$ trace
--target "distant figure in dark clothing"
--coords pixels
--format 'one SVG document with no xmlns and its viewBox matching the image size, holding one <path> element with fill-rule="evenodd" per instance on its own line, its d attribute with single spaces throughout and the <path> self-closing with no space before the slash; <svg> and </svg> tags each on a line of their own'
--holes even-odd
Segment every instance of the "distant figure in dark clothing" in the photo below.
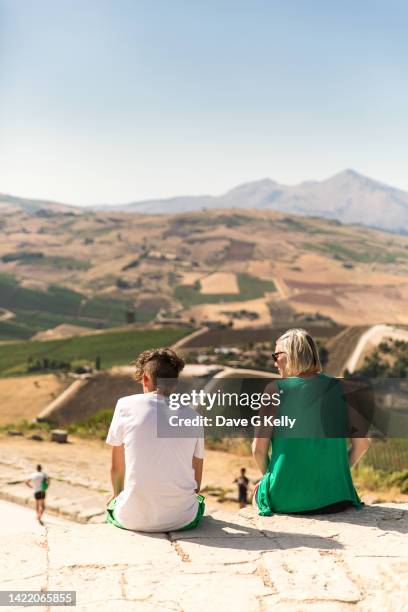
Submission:
<svg viewBox="0 0 408 612">
<path fill-rule="evenodd" d="M 248 490 L 249 480 L 246 476 L 246 469 L 241 467 L 241 472 L 240 477 L 235 479 L 234 481 L 238 486 L 238 501 L 240 505 L 240 508 L 245 508 L 248 503 L 247 496 Z"/>
</svg>

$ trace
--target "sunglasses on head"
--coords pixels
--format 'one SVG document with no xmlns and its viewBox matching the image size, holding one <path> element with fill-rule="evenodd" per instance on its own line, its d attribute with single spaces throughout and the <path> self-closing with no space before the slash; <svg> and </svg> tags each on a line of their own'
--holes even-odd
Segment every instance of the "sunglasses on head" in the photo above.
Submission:
<svg viewBox="0 0 408 612">
<path fill-rule="evenodd" d="M 281 351 L 277 352 L 273 352 L 272 355 L 272 356 L 275 362 L 276 360 L 277 362 L 277 357 L 281 354 L 286 354 L 285 352 Z"/>
</svg>

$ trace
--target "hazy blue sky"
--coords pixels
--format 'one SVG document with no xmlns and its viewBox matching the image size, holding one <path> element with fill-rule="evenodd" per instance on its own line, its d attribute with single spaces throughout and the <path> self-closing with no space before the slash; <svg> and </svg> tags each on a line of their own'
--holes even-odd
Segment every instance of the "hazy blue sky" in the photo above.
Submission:
<svg viewBox="0 0 408 612">
<path fill-rule="evenodd" d="M 238 184 L 265 177 L 290 184 L 307 179 L 323 179 L 349 166 L 372 177 L 408 190 L 408 44 L 407 40 L 408 4 L 405 0 L 120 0 L 0 0 L 0 193 L 53 199 L 78 204 L 127 202 L 138 199 L 186 194 L 220 193 Z"/>
</svg>

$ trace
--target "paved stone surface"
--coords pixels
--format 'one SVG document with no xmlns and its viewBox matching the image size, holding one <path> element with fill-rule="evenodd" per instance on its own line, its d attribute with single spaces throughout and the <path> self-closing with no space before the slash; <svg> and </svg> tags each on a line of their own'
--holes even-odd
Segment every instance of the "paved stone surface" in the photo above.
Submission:
<svg viewBox="0 0 408 612">
<path fill-rule="evenodd" d="M 383 610 L 393 612 L 408 610 L 408 552 L 407 548 L 408 504 L 381 504 L 326 517 L 256 516 L 249 508 L 238 514 L 218 511 L 207 517 L 198 529 L 183 533 L 145 534 L 120 530 L 108 524 L 80 524 L 47 516 L 45 527 L 37 525 L 33 511 L 7 502 L 0 502 L 0 589 L 77 590 L 77 607 L 71 610 L 115 610 L 200 612 L 209 609 L 214 612 L 231 609 L 235 611 L 310 611 L 323 612 Z"/>
</svg>

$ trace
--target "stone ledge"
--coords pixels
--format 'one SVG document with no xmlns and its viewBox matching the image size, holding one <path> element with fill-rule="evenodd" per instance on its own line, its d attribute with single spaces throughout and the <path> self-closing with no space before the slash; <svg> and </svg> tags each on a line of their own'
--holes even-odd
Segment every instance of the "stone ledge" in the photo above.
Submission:
<svg viewBox="0 0 408 612">
<path fill-rule="evenodd" d="M 164 610 L 190 611 L 232 609 L 240 611 L 296 610 L 300 612 L 311 610 L 324 612 L 347 610 L 367 611 L 377 609 L 397 611 L 403 609 L 408 583 L 408 554 L 406 543 L 408 528 L 408 504 L 379 504 L 328 516 L 304 517 L 281 515 L 260 518 L 248 508 L 236 514 L 220 510 L 207 517 L 195 531 L 147 534 L 121 530 L 106 524 L 50 524 L 27 533 L 2 536 L 2 547 L 4 554 L 0 555 L 0 589 L 71 589 L 77 591 L 77 609 L 90 611 L 95 609 Z"/>
</svg>

